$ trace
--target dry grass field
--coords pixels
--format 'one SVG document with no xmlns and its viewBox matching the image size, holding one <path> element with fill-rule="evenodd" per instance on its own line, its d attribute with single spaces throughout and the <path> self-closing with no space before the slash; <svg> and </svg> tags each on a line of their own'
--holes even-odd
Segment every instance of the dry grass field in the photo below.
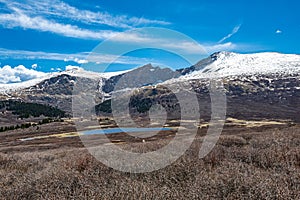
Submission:
<svg viewBox="0 0 300 200">
<path fill-rule="evenodd" d="M 68 122 L 58 123 L 42 125 L 39 130 L 30 129 L 18 130 L 2 133 L 0 137 L 0 199 L 133 199 L 300 199 L 300 125 L 285 125 L 275 124 L 264 126 L 251 127 L 232 125 L 227 125 L 223 131 L 219 141 L 213 150 L 203 159 L 198 158 L 199 148 L 205 134 L 206 128 L 199 129 L 198 135 L 191 148 L 179 159 L 173 164 L 163 169 L 154 172 L 141 174 L 134 174 L 119 172 L 104 165 L 91 156 L 81 143 L 79 137 L 55 137 L 45 138 L 28 141 L 20 141 L 20 138 L 30 137 L 34 135 L 48 135 L 75 131 L 73 124 Z M 165 143 L 168 138 L 158 138 L 144 142 L 124 143 L 117 144 L 127 148 L 129 144 L 135 150 L 158 147 Z M 122 134 L 115 136 L 122 140 Z"/>
</svg>

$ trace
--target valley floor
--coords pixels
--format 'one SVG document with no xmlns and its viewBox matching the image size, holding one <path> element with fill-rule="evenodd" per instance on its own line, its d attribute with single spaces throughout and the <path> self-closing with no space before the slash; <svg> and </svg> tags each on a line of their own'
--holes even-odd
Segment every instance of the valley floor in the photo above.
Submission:
<svg viewBox="0 0 300 200">
<path fill-rule="evenodd" d="M 232 119 L 225 127 L 217 144 L 209 155 L 202 159 L 198 158 L 199 147 L 207 130 L 205 126 L 201 127 L 191 148 L 179 159 L 173 164 L 163 169 L 154 172 L 142 174 L 132 174 L 115 171 L 101 163 L 91 156 L 82 144 L 79 136 L 65 137 L 65 133 L 73 133 L 77 131 L 71 122 L 57 122 L 40 126 L 38 130 L 34 127 L 27 129 L 4 132 L 0 134 L 0 199 L 300 199 L 300 124 L 282 123 L 270 123 L 262 122 L 263 125 L 249 126 L 243 124 L 250 124 Z M 125 149 L 130 145 L 137 151 L 143 151 L 162 146 L 172 139 L 173 131 L 166 131 L 165 133 L 144 142 L 138 141 L 131 141 L 121 133 L 110 137 L 111 141 Z M 19 140 L 35 136 L 48 136 L 54 134 L 62 134 L 56 137 L 48 137 L 32 140 Z"/>
</svg>

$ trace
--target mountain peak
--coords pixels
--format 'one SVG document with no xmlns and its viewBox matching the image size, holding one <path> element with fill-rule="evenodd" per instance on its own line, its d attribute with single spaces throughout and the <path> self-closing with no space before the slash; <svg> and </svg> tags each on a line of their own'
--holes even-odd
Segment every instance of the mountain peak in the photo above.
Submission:
<svg viewBox="0 0 300 200">
<path fill-rule="evenodd" d="M 242 75 L 267 74 L 274 74 L 278 73 L 283 74 L 290 73 L 300 73 L 300 55 L 292 54 L 283 54 L 276 52 L 267 52 L 259 53 L 243 54 L 221 51 L 223 52 L 217 52 L 213 54 L 207 58 L 201 60 L 195 65 L 189 68 L 182 70 L 189 73 L 181 73 L 187 77 L 184 78 L 191 78 L 212 77 L 210 76 L 219 77 Z"/>
<path fill-rule="evenodd" d="M 229 56 L 234 55 L 239 53 L 237 53 L 226 51 L 219 51 L 217 52 L 216 52 L 210 55 L 212 56 L 209 57 L 218 57 Z"/>
<path fill-rule="evenodd" d="M 147 64 L 141 67 L 141 68 L 145 67 L 143 68 L 153 68 L 153 65 L 150 63 Z"/>
</svg>

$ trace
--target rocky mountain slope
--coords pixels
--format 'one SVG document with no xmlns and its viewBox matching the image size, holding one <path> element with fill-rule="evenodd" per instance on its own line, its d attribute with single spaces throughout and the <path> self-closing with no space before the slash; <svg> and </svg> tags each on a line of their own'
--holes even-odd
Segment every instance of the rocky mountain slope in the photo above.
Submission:
<svg viewBox="0 0 300 200">
<path fill-rule="evenodd" d="M 12 84 L 4 84 L 0 85 L 0 99 L 3 100 L 11 100 L 11 99 L 50 105 L 58 108 L 68 112 L 69 114 L 71 111 L 72 101 L 73 87 L 77 80 L 79 79 L 88 84 L 101 84 L 105 80 L 112 76 L 116 76 L 124 72 L 106 73 L 98 73 L 94 72 L 86 71 L 79 67 L 75 67 L 68 70 L 61 72 L 51 73 L 47 76 L 25 82 Z"/>
<path fill-rule="evenodd" d="M 21 99 L 22 101 L 49 104 L 71 113 L 72 95 L 73 87 L 77 80 L 79 79 L 87 84 L 97 84 L 98 102 L 103 102 L 109 99 L 114 89 L 121 90 L 136 88 L 154 89 L 159 85 L 177 84 L 181 82 L 187 82 L 191 83 L 191 88 L 204 98 L 208 105 L 210 100 L 207 85 L 209 78 L 214 78 L 222 81 L 226 90 L 228 105 L 228 115 L 236 117 L 253 118 L 261 117 L 276 118 L 289 118 L 296 119 L 298 110 L 300 111 L 299 96 L 300 98 L 300 55 L 271 53 L 240 54 L 228 52 L 219 52 L 213 54 L 207 58 L 200 61 L 191 67 L 177 70 L 165 69 L 148 65 L 129 71 L 116 73 L 102 73 L 88 72 L 79 68 L 59 73 L 50 74 L 49 77 L 44 77 L 38 80 L 32 80 L 28 82 L 20 84 L 0 85 L 0 99 Z M 155 102 L 167 95 L 166 93 L 154 92 L 150 99 Z M 209 116 L 209 106 L 203 106 L 208 109 L 202 116 Z M 150 98 L 143 95 L 144 99 Z M 137 105 L 141 101 L 136 101 Z"/>
<path fill-rule="evenodd" d="M 179 69 L 173 78 L 167 80 L 161 84 L 157 84 L 153 86 L 144 87 L 141 93 L 132 98 L 136 102 L 134 106 L 138 110 L 145 110 L 152 105 L 157 103 L 168 96 L 163 89 L 159 92 L 158 85 L 178 85 L 179 89 L 182 82 L 189 82 L 193 90 L 197 92 L 201 110 L 202 117 L 208 119 L 210 115 L 210 99 L 208 85 L 211 78 L 222 82 L 226 90 L 227 102 L 227 115 L 232 117 L 249 119 L 276 118 L 298 121 L 298 114 L 300 111 L 300 55 L 272 53 L 240 54 L 228 52 L 219 52 L 213 54 L 207 58 L 188 68 Z M 98 109 L 111 110 L 106 106 L 110 103 L 106 102 Z M 176 102 L 174 105 L 169 105 L 169 107 L 175 106 Z M 143 94 L 149 94 L 147 97 Z"/>
</svg>

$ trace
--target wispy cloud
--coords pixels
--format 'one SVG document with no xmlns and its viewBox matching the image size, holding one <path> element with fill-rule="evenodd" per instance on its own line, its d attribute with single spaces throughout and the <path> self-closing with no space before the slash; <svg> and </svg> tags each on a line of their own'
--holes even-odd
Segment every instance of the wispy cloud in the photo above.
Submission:
<svg viewBox="0 0 300 200">
<path fill-rule="evenodd" d="M 77 8 L 58 0 L 44 0 L 40 1 L 26 0 L 21 3 L 17 1 L 4 0 L 0 0 L 0 2 L 6 4 L 6 12 L 0 14 L 0 23 L 3 27 L 12 29 L 15 28 L 29 29 L 44 32 L 49 32 L 67 37 L 70 37 L 84 39 L 89 39 L 102 40 L 110 38 L 121 31 L 131 28 L 147 25 L 166 25 L 170 22 L 135 17 L 131 17 L 124 15 L 113 15 L 106 12 L 94 12 L 87 10 L 80 10 Z M 138 40 L 140 39 L 128 34 L 125 38 Z M 88 29 L 83 27 L 82 24 L 86 24 L 91 25 Z"/>
<path fill-rule="evenodd" d="M 228 42 L 220 44 L 210 43 L 202 43 L 201 45 L 197 43 L 189 42 L 181 42 L 177 43 L 171 43 L 161 44 L 166 47 L 170 47 L 175 49 L 179 49 L 191 54 L 193 54 L 204 55 L 208 53 L 209 54 L 220 51 L 230 51 L 242 49 L 251 48 L 250 46 L 243 45 L 239 44 L 231 43 L 233 42 Z"/>
<path fill-rule="evenodd" d="M 278 29 L 278 31 L 277 29 L 275 33 L 277 34 L 281 34 L 282 32 L 282 31 Z"/>
<path fill-rule="evenodd" d="M 210 44 L 212 45 L 207 44 L 206 43 L 205 48 L 208 53 L 212 53 L 220 51 L 230 51 L 237 50 L 239 47 L 240 46 L 231 42 L 226 42 L 228 43 L 218 44 Z"/>
<path fill-rule="evenodd" d="M 67 61 L 74 61 L 75 63 L 75 60 L 84 59 L 88 54 L 88 53 L 68 54 L 53 53 L 38 51 L 34 51 L 16 50 L 6 49 L 0 48 L 0 57 L 3 59 L 17 59 L 34 60 L 38 59 L 45 60 Z"/>
<path fill-rule="evenodd" d="M 23 13 L 20 9 L 14 8 L 14 13 L 8 14 L 0 14 L 0 24 L 7 28 L 16 28 L 18 27 L 26 29 L 31 29 L 46 32 L 50 32 L 69 37 L 80 38 L 101 39 L 105 39 L 110 37 L 114 35 L 115 33 L 111 31 L 93 31 L 79 28 L 78 26 L 67 24 L 57 23 L 57 22 L 45 19 L 42 17 L 31 17 Z"/>
<path fill-rule="evenodd" d="M 128 56 L 121 56 L 105 54 L 96 53 L 90 54 L 90 52 L 83 52 L 71 54 L 51 53 L 49 52 L 35 51 L 13 50 L 0 48 L 0 57 L 3 59 L 14 59 L 35 60 L 39 59 L 42 60 L 46 60 L 63 61 L 68 62 L 70 61 L 75 62 L 79 64 L 85 64 L 89 62 L 93 62 L 98 64 L 103 63 L 130 64 L 137 64 L 137 65 L 151 62 L 151 59 L 144 58 L 140 58 Z"/>
<path fill-rule="evenodd" d="M 232 49 L 237 46 L 231 43 L 220 44 L 239 31 L 241 25 L 236 26 L 232 31 L 232 32 L 220 40 L 217 45 L 200 46 L 197 42 L 193 42 L 177 39 L 163 38 L 159 35 L 154 36 L 150 34 L 140 33 L 138 31 L 128 32 L 121 32 L 133 27 L 137 27 L 150 24 L 163 25 L 170 24 L 168 22 L 143 18 L 131 17 L 123 15 L 113 15 L 106 12 L 95 12 L 87 10 L 81 10 L 66 3 L 59 0 L 43 0 L 39 1 L 31 0 L 26 0 L 23 2 L 7 0 L 0 0 L 3 3 L 7 6 L 7 12 L 0 14 L 0 25 L 7 28 L 17 28 L 30 29 L 44 32 L 48 32 L 64 36 L 83 39 L 104 40 L 110 38 L 117 42 L 124 42 L 145 44 L 149 44 L 155 47 L 165 49 L 163 48 L 172 49 L 176 52 L 180 51 L 190 54 L 202 55 L 206 49 L 209 53 L 215 49 L 222 49 L 224 47 L 227 51 Z M 83 56 L 77 58 L 73 56 L 71 59 L 64 55 L 64 60 L 72 60 L 80 64 L 87 62 Z M 60 55 L 51 53 L 47 53 L 47 55 L 39 54 L 43 59 L 60 57 Z M 113 58 L 110 56 L 98 55 L 103 57 L 104 62 Z M 93 28 L 83 28 L 82 23 L 92 25 Z M 103 27 L 97 25 L 105 25 L 106 28 L 111 27 L 115 28 L 110 30 L 104 30 Z M 27 58 L 36 57 L 36 55 L 29 54 Z M 24 51 L 22 55 L 29 53 Z"/>
<path fill-rule="evenodd" d="M 137 27 L 143 25 L 167 25 L 171 23 L 165 21 L 159 20 L 155 20 L 144 18 L 132 17 L 125 15 L 114 15 L 104 11 L 95 12 L 87 10 L 81 10 L 62 1 L 58 0 L 44 0 L 40 1 L 32 0 L 26 0 L 21 3 L 17 1 L 5 0 L 0 0 L 0 2 L 4 3 L 10 11 L 14 11 L 18 10 L 27 16 L 34 19 L 36 17 L 55 20 L 62 19 L 65 21 L 74 22 L 74 21 L 86 24 L 100 25 L 104 25 L 117 28 L 130 28 Z"/>
<path fill-rule="evenodd" d="M 240 30 L 241 24 L 240 24 L 236 26 L 235 26 L 232 31 L 232 32 L 227 35 L 220 40 L 219 39 L 218 43 L 222 43 L 226 40 L 233 36 L 235 34 Z"/>
</svg>

